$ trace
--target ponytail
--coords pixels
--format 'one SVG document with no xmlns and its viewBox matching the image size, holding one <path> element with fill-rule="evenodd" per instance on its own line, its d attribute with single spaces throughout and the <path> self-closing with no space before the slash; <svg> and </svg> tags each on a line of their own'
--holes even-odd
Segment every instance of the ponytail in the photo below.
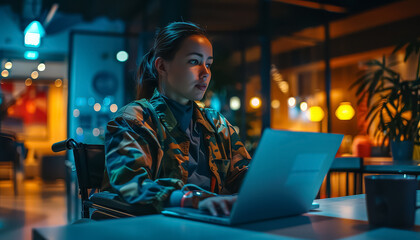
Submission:
<svg viewBox="0 0 420 240">
<path fill-rule="evenodd" d="M 149 51 L 149 52 L 145 54 L 142 60 L 138 69 L 138 74 L 137 72 L 138 78 L 137 95 L 136 99 L 139 99 L 144 98 L 149 99 L 152 97 L 154 89 L 159 87 L 158 86 L 158 76 L 157 72 L 155 68 L 155 52 L 153 48 Z"/>
</svg>

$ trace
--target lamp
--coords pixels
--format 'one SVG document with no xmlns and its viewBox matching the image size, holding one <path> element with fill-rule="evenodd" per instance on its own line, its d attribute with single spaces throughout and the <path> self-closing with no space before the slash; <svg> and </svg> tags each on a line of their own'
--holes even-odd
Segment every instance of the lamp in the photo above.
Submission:
<svg viewBox="0 0 420 240">
<path fill-rule="evenodd" d="M 41 42 L 41 38 L 45 35 L 45 31 L 43 27 L 40 22 L 36 21 L 33 21 L 25 28 L 24 33 L 24 45 L 27 47 L 33 47 L 37 48 L 40 46 Z"/>
<path fill-rule="evenodd" d="M 355 114 L 355 111 L 353 107 L 352 107 L 350 102 L 342 102 L 338 108 L 336 109 L 335 114 L 339 120 L 351 120 Z"/>
<path fill-rule="evenodd" d="M 322 108 L 318 106 L 313 106 L 309 108 L 309 120 L 312 122 L 319 122 L 323 120 L 325 114 Z"/>
</svg>

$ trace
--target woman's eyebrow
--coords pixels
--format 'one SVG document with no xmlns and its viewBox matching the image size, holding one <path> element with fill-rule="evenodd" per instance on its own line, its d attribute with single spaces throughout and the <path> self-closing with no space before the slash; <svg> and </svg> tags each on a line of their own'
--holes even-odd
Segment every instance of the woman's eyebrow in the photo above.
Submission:
<svg viewBox="0 0 420 240">
<path fill-rule="evenodd" d="M 203 54 L 195 52 L 190 52 L 192 53 L 189 53 L 185 56 L 196 55 L 200 57 L 203 58 Z M 213 59 L 212 55 L 211 57 L 210 55 L 208 58 L 209 61 L 209 59 Z"/>
</svg>

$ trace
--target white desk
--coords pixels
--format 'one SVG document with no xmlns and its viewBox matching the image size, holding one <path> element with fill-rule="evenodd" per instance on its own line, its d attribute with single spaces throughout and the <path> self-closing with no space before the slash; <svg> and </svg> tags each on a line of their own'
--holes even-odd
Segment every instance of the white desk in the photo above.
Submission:
<svg viewBox="0 0 420 240">
<path fill-rule="evenodd" d="M 367 220 L 364 195 L 317 200 L 321 204 L 319 209 L 303 215 L 229 227 L 222 226 L 157 215 L 104 221 L 56 227 L 33 229 L 33 239 L 102 239 L 178 239 L 183 240 L 232 239 L 347 239 L 420 239 L 420 210 L 416 214 L 416 226 L 411 230 L 401 230 L 386 228 L 370 229 Z M 418 191 L 418 199 L 420 199 L 420 191 Z"/>
</svg>

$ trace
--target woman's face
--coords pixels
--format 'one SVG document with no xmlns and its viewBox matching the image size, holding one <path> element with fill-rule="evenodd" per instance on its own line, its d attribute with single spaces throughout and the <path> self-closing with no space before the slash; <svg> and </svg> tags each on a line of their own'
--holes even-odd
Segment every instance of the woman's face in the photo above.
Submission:
<svg viewBox="0 0 420 240">
<path fill-rule="evenodd" d="M 190 100 L 194 101 L 202 99 L 211 79 L 211 72 L 210 67 L 213 62 L 213 51 L 211 43 L 206 37 L 198 35 L 194 35 L 187 38 L 181 43 L 180 48 L 176 53 L 173 59 L 169 61 L 161 60 L 164 68 L 162 72 L 162 66 L 157 65 L 161 80 L 161 92 L 166 96 L 182 104 L 186 104 Z"/>
</svg>

